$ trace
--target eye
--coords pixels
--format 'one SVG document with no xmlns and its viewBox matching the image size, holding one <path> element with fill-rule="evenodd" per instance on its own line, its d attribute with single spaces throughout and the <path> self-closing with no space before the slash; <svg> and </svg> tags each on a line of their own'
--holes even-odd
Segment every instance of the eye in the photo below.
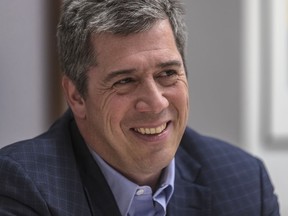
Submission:
<svg viewBox="0 0 288 216">
<path fill-rule="evenodd" d="M 174 70 L 169 70 L 165 71 L 162 73 L 169 77 L 170 76 L 177 75 L 177 72 Z"/>
<path fill-rule="evenodd" d="M 125 78 L 123 79 L 122 79 L 118 81 L 113 84 L 115 86 L 119 85 L 123 85 L 128 84 L 133 82 L 135 81 L 131 78 Z"/>
<path fill-rule="evenodd" d="M 168 77 L 172 76 L 177 75 L 177 72 L 174 70 L 168 70 L 161 72 L 159 75 L 159 77 Z"/>
<path fill-rule="evenodd" d="M 128 78 L 124 78 L 117 81 L 113 84 L 113 88 L 115 89 L 118 94 L 125 94 L 130 93 L 134 90 L 137 85 L 137 83 L 135 79 L 130 77 L 126 77 Z"/>
<path fill-rule="evenodd" d="M 176 83 L 178 79 L 178 74 L 176 70 L 166 70 L 164 71 L 163 71 L 159 74 L 158 74 L 157 78 L 159 83 L 164 86 L 168 86 L 172 85 Z"/>
</svg>

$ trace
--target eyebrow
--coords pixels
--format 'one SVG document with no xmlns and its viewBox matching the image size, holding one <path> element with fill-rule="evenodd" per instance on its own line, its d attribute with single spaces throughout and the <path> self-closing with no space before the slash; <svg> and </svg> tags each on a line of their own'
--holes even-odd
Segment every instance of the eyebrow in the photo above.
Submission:
<svg viewBox="0 0 288 216">
<path fill-rule="evenodd" d="M 132 74 L 136 72 L 136 69 L 122 69 L 124 70 L 119 70 L 110 72 L 106 77 L 105 76 L 104 82 L 108 82 L 118 76 L 124 75 L 128 75 Z"/>
<path fill-rule="evenodd" d="M 130 75 L 136 72 L 136 69 L 134 68 L 130 68 L 132 69 L 126 69 L 113 71 L 111 72 L 105 77 L 104 82 L 108 82 L 118 76 L 125 75 Z M 171 67 L 173 66 L 180 67 L 182 66 L 182 62 L 178 60 L 169 60 L 171 61 L 162 62 L 156 65 L 156 68 L 162 68 Z"/>
<path fill-rule="evenodd" d="M 162 68 L 174 66 L 180 67 L 182 66 L 182 62 L 178 60 L 171 60 L 169 61 L 157 64 L 157 67 Z"/>
</svg>

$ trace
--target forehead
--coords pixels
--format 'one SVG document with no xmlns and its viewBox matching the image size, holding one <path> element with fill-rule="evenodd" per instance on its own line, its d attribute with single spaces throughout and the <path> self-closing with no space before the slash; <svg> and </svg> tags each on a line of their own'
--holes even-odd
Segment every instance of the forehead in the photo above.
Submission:
<svg viewBox="0 0 288 216">
<path fill-rule="evenodd" d="M 142 53 L 161 50 L 167 50 L 167 52 L 173 52 L 179 54 L 176 44 L 174 35 L 170 24 L 168 20 L 161 20 L 154 24 L 148 31 L 126 35 L 117 35 L 109 33 L 105 33 L 94 35 L 92 37 L 92 43 L 96 56 L 98 65 L 105 60 L 110 59 L 116 60 L 125 56 L 133 55 L 138 53 Z"/>
</svg>

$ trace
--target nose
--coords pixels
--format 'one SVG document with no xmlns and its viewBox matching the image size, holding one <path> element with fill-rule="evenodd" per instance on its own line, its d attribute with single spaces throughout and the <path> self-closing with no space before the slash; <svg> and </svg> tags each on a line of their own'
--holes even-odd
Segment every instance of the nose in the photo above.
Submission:
<svg viewBox="0 0 288 216">
<path fill-rule="evenodd" d="M 164 87 L 161 86 L 156 84 L 155 80 L 149 80 L 144 83 L 142 83 L 136 91 L 138 91 L 137 94 L 136 110 L 139 112 L 148 112 L 155 113 L 155 114 L 159 113 L 169 106 L 169 102 L 165 95 L 165 91 Z"/>
</svg>

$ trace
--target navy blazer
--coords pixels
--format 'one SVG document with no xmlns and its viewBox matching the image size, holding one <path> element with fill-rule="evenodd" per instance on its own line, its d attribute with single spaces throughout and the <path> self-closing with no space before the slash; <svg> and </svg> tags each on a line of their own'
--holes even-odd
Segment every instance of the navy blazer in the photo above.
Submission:
<svg viewBox="0 0 288 216">
<path fill-rule="evenodd" d="M 31 216 L 35 215 L 72 216 L 121 216 L 112 193 L 102 173 L 93 159 L 78 130 L 70 110 L 68 111 L 45 133 L 33 139 L 7 146 L 0 150 L 0 215 L 24 215 Z M 187 127 L 175 157 L 176 166 L 175 177 L 175 190 L 167 208 L 167 215 L 174 216 L 279 216 L 279 209 L 276 197 L 273 192 L 273 188 L 262 162 L 256 158 L 233 146 L 212 138 L 202 136 Z"/>
</svg>

